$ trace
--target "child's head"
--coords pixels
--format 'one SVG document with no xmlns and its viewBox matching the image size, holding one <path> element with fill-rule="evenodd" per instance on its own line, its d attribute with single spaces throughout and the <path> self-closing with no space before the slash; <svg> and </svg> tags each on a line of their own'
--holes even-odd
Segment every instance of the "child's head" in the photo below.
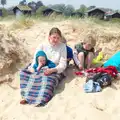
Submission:
<svg viewBox="0 0 120 120">
<path fill-rule="evenodd" d="M 58 28 L 54 27 L 50 30 L 49 35 L 49 39 L 48 37 L 50 44 L 52 44 L 54 46 L 58 44 L 60 42 L 61 38 L 62 37 L 61 32 Z"/>
<path fill-rule="evenodd" d="M 61 42 L 67 44 L 66 38 L 62 35 Z"/>
<path fill-rule="evenodd" d="M 84 42 L 84 49 L 89 50 L 95 47 L 96 43 L 96 39 L 90 34 L 88 34 L 85 38 L 83 44 Z"/>
<path fill-rule="evenodd" d="M 45 65 L 47 61 L 47 57 L 44 51 L 38 51 L 38 53 L 36 55 L 36 62 L 37 66 L 39 63 L 43 65 Z"/>
</svg>

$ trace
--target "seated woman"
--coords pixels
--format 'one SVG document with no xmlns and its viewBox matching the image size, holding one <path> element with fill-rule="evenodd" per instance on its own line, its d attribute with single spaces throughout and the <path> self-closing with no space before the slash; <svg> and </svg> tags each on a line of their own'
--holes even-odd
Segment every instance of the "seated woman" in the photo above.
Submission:
<svg viewBox="0 0 120 120">
<path fill-rule="evenodd" d="M 93 58 L 97 56 L 98 54 L 102 49 L 99 49 L 99 50 L 95 52 L 95 49 L 94 48 L 96 44 L 96 40 L 93 36 L 92 37 L 89 33 L 85 38 L 83 43 L 79 43 L 75 45 L 73 53 L 73 58 L 75 63 L 79 69 L 79 70 L 83 70 L 83 69 L 87 68 L 87 69 L 92 67 L 92 62 Z"/>
<path fill-rule="evenodd" d="M 20 72 L 20 82 L 21 94 L 23 98 L 23 100 L 19 103 L 23 104 L 27 104 L 25 103 L 32 104 L 37 104 L 37 106 L 42 106 L 49 102 L 52 98 L 54 94 L 55 89 L 58 84 L 63 78 L 62 74 L 66 68 L 67 64 L 67 55 L 66 46 L 65 44 L 61 42 L 61 31 L 57 28 L 52 28 L 49 33 L 49 34 L 48 38 L 49 42 L 48 44 L 40 44 L 36 50 L 33 61 L 31 65 L 31 66 L 33 69 L 36 62 L 36 55 L 38 52 L 39 51 L 44 51 L 46 54 L 49 60 L 53 61 L 54 62 L 56 66 L 52 68 L 48 68 L 44 71 L 44 75 L 39 75 L 35 76 L 27 74 L 24 70 Z M 35 70 L 37 67 L 36 65 Z"/>
</svg>

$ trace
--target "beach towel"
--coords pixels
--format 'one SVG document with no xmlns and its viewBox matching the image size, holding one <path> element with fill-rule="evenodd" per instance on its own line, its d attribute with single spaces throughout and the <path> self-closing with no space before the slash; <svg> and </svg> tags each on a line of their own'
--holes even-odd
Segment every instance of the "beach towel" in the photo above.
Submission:
<svg viewBox="0 0 120 120">
<path fill-rule="evenodd" d="M 117 67 L 115 68 L 119 71 L 117 72 L 120 72 L 120 51 L 117 52 L 110 58 L 105 62 L 103 66 L 105 67 L 112 66 Z"/>
<path fill-rule="evenodd" d="M 48 76 L 44 75 L 44 70 L 40 70 L 40 72 L 31 73 L 26 70 L 28 69 L 25 69 L 20 71 L 20 83 L 21 95 L 28 103 L 29 104 L 39 104 L 44 105 L 50 101 L 54 94 L 54 91 L 58 84 L 61 79 L 61 76 L 60 75 L 55 73 Z"/>
</svg>

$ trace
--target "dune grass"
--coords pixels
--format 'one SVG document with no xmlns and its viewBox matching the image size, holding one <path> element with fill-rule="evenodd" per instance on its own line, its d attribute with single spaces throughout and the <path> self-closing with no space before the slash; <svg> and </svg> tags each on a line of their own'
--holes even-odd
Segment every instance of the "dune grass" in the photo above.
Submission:
<svg viewBox="0 0 120 120">
<path fill-rule="evenodd" d="M 100 20 L 96 18 L 89 18 L 85 17 L 85 18 L 74 17 L 61 15 L 57 15 L 53 13 L 54 14 L 48 15 L 50 16 L 36 15 L 34 13 L 34 15 L 27 17 L 29 16 L 23 16 L 20 18 L 19 19 L 12 15 L 11 16 L 3 17 L 0 18 L 0 21 L 5 21 L 14 20 L 14 22 L 12 26 L 12 29 L 20 29 L 25 28 L 27 29 L 34 25 L 37 22 L 43 21 L 46 22 L 58 22 L 67 20 L 72 21 L 74 22 L 72 23 L 79 22 L 77 23 L 85 21 L 83 22 L 87 24 L 88 24 L 88 23 L 92 25 L 96 25 L 95 24 L 100 26 L 109 27 L 118 27 L 119 29 L 120 25 L 120 20 L 118 19 L 113 19 L 109 21 Z"/>
<path fill-rule="evenodd" d="M 23 28 L 28 29 L 32 26 L 34 25 L 34 19 L 25 17 L 21 17 L 20 19 L 15 19 L 15 20 L 11 27 L 13 29 L 22 29 Z"/>
</svg>

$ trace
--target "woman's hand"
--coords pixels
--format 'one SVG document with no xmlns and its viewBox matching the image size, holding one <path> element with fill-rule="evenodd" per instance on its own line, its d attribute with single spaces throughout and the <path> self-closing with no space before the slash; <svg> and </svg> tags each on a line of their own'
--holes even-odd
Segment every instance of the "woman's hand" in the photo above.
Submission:
<svg viewBox="0 0 120 120">
<path fill-rule="evenodd" d="M 56 72 L 58 71 L 54 68 L 49 68 L 47 69 L 46 69 L 44 73 L 45 75 L 49 75 L 55 72 Z"/>
</svg>

